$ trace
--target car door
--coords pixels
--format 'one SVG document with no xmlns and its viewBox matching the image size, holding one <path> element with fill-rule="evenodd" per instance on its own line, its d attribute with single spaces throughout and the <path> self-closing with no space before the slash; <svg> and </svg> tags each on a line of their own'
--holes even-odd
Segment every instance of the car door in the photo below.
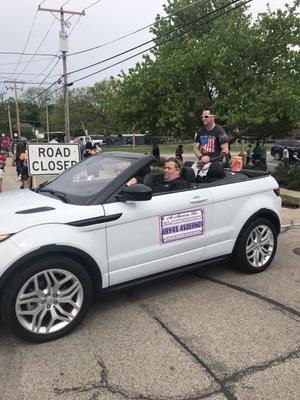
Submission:
<svg viewBox="0 0 300 400">
<path fill-rule="evenodd" d="M 212 218 L 213 208 L 212 194 L 210 189 L 205 188 L 167 193 L 154 195 L 150 201 L 123 202 L 119 201 L 103 205 L 106 216 L 122 214 L 119 219 L 107 223 L 106 231 L 110 286 L 181 266 L 200 261 L 206 244 Z"/>
</svg>

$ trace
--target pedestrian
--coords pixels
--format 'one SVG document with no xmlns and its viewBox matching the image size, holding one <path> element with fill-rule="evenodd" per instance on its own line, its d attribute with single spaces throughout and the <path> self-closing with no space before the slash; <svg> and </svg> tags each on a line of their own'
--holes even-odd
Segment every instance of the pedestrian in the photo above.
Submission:
<svg viewBox="0 0 300 400">
<path fill-rule="evenodd" d="M 159 161 L 160 157 L 160 149 L 157 143 L 154 143 L 152 146 L 151 155 L 154 159 L 155 161 Z"/>
<path fill-rule="evenodd" d="M 210 108 L 207 107 L 203 109 L 201 117 L 204 126 L 202 127 L 196 132 L 194 142 L 194 153 L 198 158 L 202 165 L 214 161 L 213 159 L 221 156 L 222 155 L 227 156 L 229 152 L 228 143 L 228 138 L 226 133 L 224 129 L 220 126 L 216 124 L 215 119 L 215 115 L 214 111 Z"/>
<path fill-rule="evenodd" d="M 20 155 L 25 152 L 25 145 L 22 143 L 18 142 L 16 145 L 16 152 L 15 152 L 13 160 L 16 167 L 17 177 L 16 182 L 21 181 L 21 177 L 23 169 L 24 160 L 20 159 Z"/>
<path fill-rule="evenodd" d="M 246 152 L 246 164 L 249 165 L 251 164 L 252 156 L 252 145 L 250 144 L 249 143 L 248 148 Z"/>
<path fill-rule="evenodd" d="M 264 143 L 262 143 L 261 148 L 261 161 L 262 165 L 266 170 L 267 166 L 267 162 L 266 157 L 267 159 L 266 151 L 266 147 L 265 149 Z"/>
<path fill-rule="evenodd" d="M 91 142 L 89 141 L 87 141 L 85 146 L 84 157 L 85 158 L 86 158 L 95 154 L 96 154 L 96 153 Z"/>
<path fill-rule="evenodd" d="M 176 149 L 175 154 L 175 158 L 179 160 L 181 162 L 183 162 L 183 145 L 181 144 L 179 144 Z"/>
<path fill-rule="evenodd" d="M 52 139 L 49 143 L 51 144 L 55 144 L 64 143 L 65 139 L 65 134 L 62 132 L 58 132 Z"/>
<path fill-rule="evenodd" d="M 4 170 L 6 163 L 5 151 L 2 148 L 0 151 L 0 194 L 2 191 L 2 183 L 4 174 Z"/>
<path fill-rule="evenodd" d="M 286 145 L 283 150 L 283 160 L 284 162 L 288 162 L 290 157 L 289 151 Z"/>
</svg>

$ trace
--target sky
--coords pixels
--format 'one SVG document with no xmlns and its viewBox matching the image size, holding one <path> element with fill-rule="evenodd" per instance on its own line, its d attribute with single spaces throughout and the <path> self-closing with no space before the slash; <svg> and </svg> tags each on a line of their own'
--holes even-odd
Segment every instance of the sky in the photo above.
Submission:
<svg viewBox="0 0 300 400">
<path fill-rule="evenodd" d="M 103 44 L 125 35 L 145 26 L 153 23 L 157 14 L 165 16 L 163 5 L 167 0 L 42 0 L 1 0 L 0 33 L 0 52 L 21 52 L 36 53 L 51 54 L 51 56 L 23 56 L 15 54 L 0 54 L 0 82 L 7 80 L 15 80 L 25 82 L 44 82 L 42 87 L 49 87 L 62 73 L 62 62 L 55 57 L 59 50 L 59 39 L 60 23 L 51 12 L 37 11 L 39 3 L 44 8 L 59 9 L 62 5 L 65 11 L 81 11 L 85 9 L 85 16 L 71 15 L 66 14 L 66 18 L 70 18 L 67 29 L 68 37 L 68 49 L 67 68 L 70 72 L 109 57 L 151 39 L 151 35 L 148 28 L 136 34 L 95 50 L 78 55 L 70 55 L 72 53 Z M 112 75 L 116 76 L 122 69 L 126 71 L 142 58 L 142 54 L 128 61 L 74 84 L 74 87 L 91 85 Z M 259 12 L 265 12 L 268 2 L 272 10 L 279 8 L 284 8 L 285 3 L 292 4 L 292 0 L 253 0 L 250 4 L 250 11 L 255 19 Z M 110 65 L 134 53 L 130 53 L 124 56 L 83 71 L 69 75 L 69 81 L 72 81 Z M 6 97 L 13 94 L 10 88 L 11 84 L 0 83 L 0 93 Z M 31 85 L 18 85 L 26 88 Z M 51 75 L 47 76 L 53 68 Z M 136 52 L 144 49 L 140 48 Z M 59 17 L 58 13 L 54 14 Z"/>
</svg>

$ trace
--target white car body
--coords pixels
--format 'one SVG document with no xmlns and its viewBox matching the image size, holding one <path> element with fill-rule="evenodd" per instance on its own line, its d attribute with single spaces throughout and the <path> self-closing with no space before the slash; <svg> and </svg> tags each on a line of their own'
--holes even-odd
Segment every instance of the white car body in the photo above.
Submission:
<svg viewBox="0 0 300 400">
<path fill-rule="evenodd" d="M 0 292 L 16 273 L 29 264 L 31 259 L 63 253 L 69 257 L 89 261 L 81 267 L 88 270 L 90 262 L 97 269 L 98 285 L 96 291 L 169 271 L 192 264 L 230 256 L 234 251 L 237 240 L 249 221 L 257 215 L 270 219 L 279 234 L 280 228 L 280 217 L 281 199 L 275 193 L 278 187 L 277 182 L 269 174 L 257 178 L 220 185 L 196 185 L 190 190 L 154 195 L 149 201 L 118 201 L 111 197 L 101 204 L 74 204 L 66 203 L 55 197 L 29 190 L 1 194 L 0 203 L 0 249 L 1 253 L 0 276 Z M 161 227 L 173 220 L 180 221 L 183 231 L 177 234 Z M 130 175 L 124 174 L 124 182 L 119 185 L 121 193 Z M 194 217 L 197 225 L 187 225 L 184 221 L 193 222 Z M 139 156 L 139 164 L 149 156 Z M 120 179 L 120 173 L 115 180 Z M 87 184 L 88 178 L 83 184 Z"/>
</svg>

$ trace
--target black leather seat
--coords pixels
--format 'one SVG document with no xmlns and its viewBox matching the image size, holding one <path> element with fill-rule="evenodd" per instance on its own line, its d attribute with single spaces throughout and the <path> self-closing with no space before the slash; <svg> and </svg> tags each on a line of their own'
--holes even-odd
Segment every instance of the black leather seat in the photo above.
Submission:
<svg viewBox="0 0 300 400">
<path fill-rule="evenodd" d="M 164 174 L 162 173 L 149 173 L 145 175 L 144 180 L 144 184 L 152 188 L 157 182 L 161 182 L 161 184 L 164 180 Z"/>
<path fill-rule="evenodd" d="M 187 181 L 192 183 L 195 182 L 195 174 L 193 169 L 188 166 L 183 166 L 182 169 L 181 177 Z"/>
</svg>

